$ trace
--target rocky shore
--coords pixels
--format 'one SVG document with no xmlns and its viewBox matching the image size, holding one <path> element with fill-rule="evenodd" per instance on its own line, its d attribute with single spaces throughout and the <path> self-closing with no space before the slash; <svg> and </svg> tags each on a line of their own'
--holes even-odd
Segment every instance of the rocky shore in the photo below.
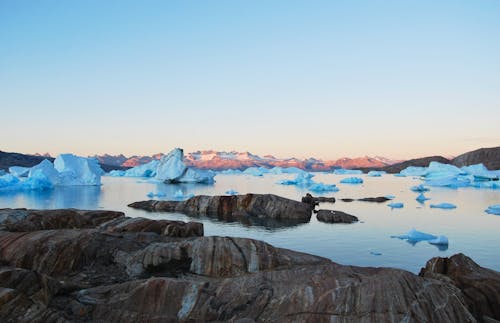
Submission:
<svg viewBox="0 0 500 323">
<path fill-rule="evenodd" d="M 202 223 L 126 218 L 123 213 L 108 211 L 2 209 L 0 213 L 0 322 L 178 322 L 221 321 L 244 322 L 398 322 L 402 321 L 427 322 L 492 322 L 499 319 L 500 273 L 480 267 L 464 255 L 430 260 L 419 276 L 399 269 L 343 266 L 324 258 L 274 247 L 261 241 L 227 237 L 204 237 Z"/>
</svg>

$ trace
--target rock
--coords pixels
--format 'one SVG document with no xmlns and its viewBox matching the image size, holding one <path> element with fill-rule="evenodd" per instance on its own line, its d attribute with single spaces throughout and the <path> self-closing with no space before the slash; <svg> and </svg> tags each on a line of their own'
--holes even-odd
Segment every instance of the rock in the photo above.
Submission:
<svg viewBox="0 0 500 323">
<path fill-rule="evenodd" d="M 468 152 L 458 156 L 454 158 L 451 162 L 454 165 L 459 167 L 472 165 L 481 163 L 489 169 L 492 170 L 496 170 L 500 169 L 500 147 L 494 147 L 492 148 L 483 148 Z"/>
<path fill-rule="evenodd" d="M 217 196 L 206 196 L 202 195 L 193 197 L 185 201 L 159 201 L 153 200 L 137 202 L 127 205 L 130 207 L 150 211 L 177 212 L 197 216 L 203 215 L 211 217 L 217 217 L 222 220 L 231 221 L 238 218 L 253 217 L 269 218 L 279 220 L 293 220 L 303 222 L 309 222 L 311 215 L 312 207 L 308 204 L 296 201 L 270 194 L 245 194 L 247 195 Z"/>
<path fill-rule="evenodd" d="M 335 203 L 336 200 L 335 197 L 315 197 L 310 194 L 311 193 L 306 193 L 306 195 L 301 199 L 302 203 L 305 203 L 311 205 L 313 208 L 320 203 L 326 202 L 331 203 Z"/>
<path fill-rule="evenodd" d="M 322 222 L 331 223 L 352 223 L 357 222 L 359 221 L 357 217 L 340 211 L 328 210 L 319 210 L 317 214 L 317 219 Z"/>
<path fill-rule="evenodd" d="M 500 272 L 495 271 L 481 267 L 470 258 L 462 254 L 458 254 L 448 258 L 444 258 L 436 257 L 429 260 L 419 274 L 422 277 L 433 278 L 452 283 L 462 291 L 467 305 L 471 313 L 477 318 L 482 321 L 486 321 L 500 320 Z"/>
<path fill-rule="evenodd" d="M 372 202 L 381 203 L 385 202 L 391 199 L 387 198 L 388 197 L 366 197 L 368 198 L 362 198 L 357 200 L 359 201 Z"/>
<path fill-rule="evenodd" d="M 93 227 L 80 229 L 65 228 L 23 232 L 0 231 L 0 322 L 67 322 L 84 321 L 107 322 L 163 322 L 178 321 L 191 322 L 214 321 L 253 322 L 328 322 L 340 320 L 347 322 L 476 322 L 484 312 L 471 311 L 464 295 L 481 295 L 485 284 L 472 273 L 477 273 L 492 284 L 496 281 L 498 273 L 464 263 L 458 264 L 475 271 L 467 274 L 467 289 L 462 290 L 451 278 L 436 279 L 436 275 L 420 277 L 403 270 L 387 268 L 367 268 L 341 265 L 324 258 L 274 247 L 264 242 L 250 239 L 223 237 L 169 237 L 158 233 L 165 226 L 165 222 L 144 219 L 134 220 L 124 217 L 118 217 Z M 483 290 L 488 297 L 499 295 L 498 289 Z M 429 266 L 443 272 L 453 267 L 449 263 L 445 266 Z M 30 229 L 39 225 L 35 224 L 22 226 Z M 492 310 L 499 307 L 491 300 Z"/>
<path fill-rule="evenodd" d="M 194 222 L 190 222 L 186 223 L 181 221 L 161 220 L 153 220 L 140 217 L 136 218 L 127 218 L 123 217 L 106 223 L 100 227 L 108 232 L 152 232 L 172 237 L 182 237 L 203 236 L 204 231 L 202 223 Z"/>
</svg>

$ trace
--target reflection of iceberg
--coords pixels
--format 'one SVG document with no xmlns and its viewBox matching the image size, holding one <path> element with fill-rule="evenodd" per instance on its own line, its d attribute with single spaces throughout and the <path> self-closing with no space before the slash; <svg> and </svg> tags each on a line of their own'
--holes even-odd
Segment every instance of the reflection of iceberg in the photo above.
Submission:
<svg viewBox="0 0 500 323">
<path fill-rule="evenodd" d="M 335 169 L 333 173 L 337 175 L 356 175 L 364 173 L 360 170 L 346 169 L 339 168 L 341 169 Z"/>
<path fill-rule="evenodd" d="M 449 209 L 453 209 L 457 206 L 451 203 L 440 203 L 438 204 L 432 204 L 431 203 L 430 208 L 434 208 Z"/>
<path fill-rule="evenodd" d="M 391 236 L 391 238 L 396 238 L 404 240 L 406 240 L 411 243 L 416 243 L 422 241 L 427 241 L 430 243 L 435 245 L 448 246 L 449 242 L 447 237 L 442 235 L 438 236 L 433 235 L 428 233 L 418 231 L 413 228 L 407 233 L 402 235 L 399 235 Z"/>
<path fill-rule="evenodd" d="M 496 215 L 500 215 L 500 204 L 495 204 L 497 205 L 492 205 L 488 207 L 485 211 L 487 213 Z"/>
<path fill-rule="evenodd" d="M 173 197 L 174 197 L 175 200 L 185 200 L 190 198 L 194 196 L 194 194 L 184 194 L 180 189 L 176 191 Z"/>
<path fill-rule="evenodd" d="M 389 204 L 386 206 L 393 208 L 403 208 L 404 206 L 404 204 L 399 202 L 394 202 Z"/>
<path fill-rule="evenodd" d="M 349 177 L 341 180 L 340 183 L 349 184 L 359 184 L 363 183 L 363 179 L 362 179 L 358 177 Z"/>
</svg>

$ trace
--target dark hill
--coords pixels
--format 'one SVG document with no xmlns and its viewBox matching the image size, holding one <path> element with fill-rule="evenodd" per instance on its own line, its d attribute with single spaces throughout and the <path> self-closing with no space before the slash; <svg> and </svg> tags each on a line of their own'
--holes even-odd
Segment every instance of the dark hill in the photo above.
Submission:
<svg viewBox="0 0 500 323">
<path fill-rule="evenodd" d="M 458 156 L 451 161 L 452 164 L 459 167 L 481 163 L 485 165 L 488 169 L 493 170 L 500 169 L 500 147 L 494 147 L 492 148 L 483 148 L 468 152 Z"/>
</svg>

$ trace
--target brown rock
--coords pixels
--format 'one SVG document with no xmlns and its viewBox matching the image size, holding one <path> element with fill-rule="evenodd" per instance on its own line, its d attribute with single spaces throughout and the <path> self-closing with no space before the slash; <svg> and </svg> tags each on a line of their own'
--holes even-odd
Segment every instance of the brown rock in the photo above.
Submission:
<svg viewBox="0 0 500 323">
<path fill-rule="evenodd" d="M 313 208 L 320 203 L 325 202 L 331 203 L 335 203 L 336 200 L 335 197 L 315 197 L 310 194 L 311 193 L 306 193 L 306 195 L 301 199 L 302 203 L 305 203 L 311 205 Z"/>
<path fill-rule="evenodd" d="M 329 223 L 352 223 L 357 222 L 359 221 L 357 217 L 340 211 L 328 210 L 323 210 L 323 209 L 318 211 L 317 216 L 318 221 Z"/>
</svg>

